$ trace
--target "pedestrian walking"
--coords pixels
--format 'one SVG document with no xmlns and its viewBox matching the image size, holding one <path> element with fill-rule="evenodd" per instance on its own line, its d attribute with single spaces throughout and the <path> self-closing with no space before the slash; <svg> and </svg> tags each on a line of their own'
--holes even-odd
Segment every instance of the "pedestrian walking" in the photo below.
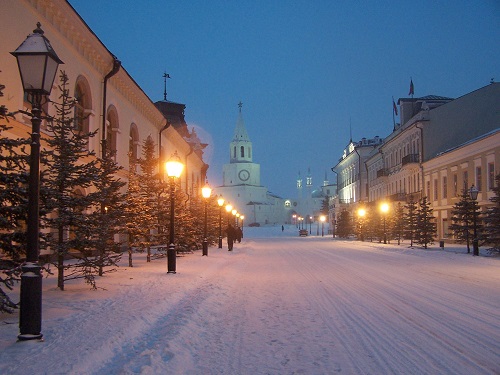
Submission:
<svg viewBox="0 0 500 375">
<path fill-rule="evenodd" d="M 240 242 L 241 244 L 242 235 L 242 231 L 240 227 L 238 226 L 237 225 L 235 232 L 236 232 L 236 236 L 235 237 L 239 244 Z"/>
<path fill-rule="evenodd" d="M 228 251 L 232 251 L 233 249 L 233 245 L 235 237 L 235 231 L 234 227 L 230 224 L 228 224 L 228 226 L 226 230 L 227 238 Z"/>
</svg>

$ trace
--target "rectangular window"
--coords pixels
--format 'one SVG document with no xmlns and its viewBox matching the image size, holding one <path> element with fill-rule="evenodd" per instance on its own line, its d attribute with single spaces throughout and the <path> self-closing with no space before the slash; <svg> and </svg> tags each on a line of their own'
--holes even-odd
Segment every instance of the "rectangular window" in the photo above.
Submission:
<svg viewBox="0 0 500 375">
<path fill-rule="evenodd" d="M 436 179 L 434 179 L 434 185 L 433 189 L 434 197 L 433 195 L 434 200 L 437 200 L 438 198 L 438 180 Z"/>
<path fill-rule="evenodd" d="M 463 189 L 468 190 L 468 171 L 464 171 L 463 174 Z"/>
<path fill-rule="evenodd" d="M 453 188 L 454 196 L 455 198 L 458 194 L 458 175 L 455 173 L 453 176 Z"/>
<path fill-rule="evenodd" d="M 482 191 L 482 169 L 479 165 L 479 167 L 476 167 L 476 188 L 479 190 L 477 191 Z"/>
<path fill-rule="evenodd" d="M 444 176 L 443 179 L 442 185 L 443 183 L 442 190 L 442 195 L 443 199 L 447 198 L 447 176 Z"/>
<path fill-rule="evenodd" d="M 430 181 L 427 181 L 426 184 L 426 194 L 430 201 L 431 198 L 430 195 Z"/>
<path fill-rule="evenodd" d="M 490 191 L 494 188 L 495 180 L 495 172 L 494 163 L 488 163 L 488 190 L 490 190 Z"/>
</svg>

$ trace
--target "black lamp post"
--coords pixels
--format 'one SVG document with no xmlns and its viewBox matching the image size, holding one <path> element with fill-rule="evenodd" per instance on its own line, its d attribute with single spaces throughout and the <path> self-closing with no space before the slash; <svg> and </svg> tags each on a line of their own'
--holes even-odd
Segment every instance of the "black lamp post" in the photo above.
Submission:
<svg viewBox="0 0 500 375">
<path fill-rule="evenodd" d="M 180 177 L 184 166 L 181 162 L 176 151 L 171 157 L 169 161 L 166 162 L 166 166 L 167 174 L 170 179 L 170 201 L 171 205 L 170 210 L 170 219 L 169 242 L 169 246 L 167 251 L 168 265 L 168 273 L 176 274 L 176 260 L 175 237 L 174 233 L 175 207 L 175 180 Z"/>
<path fill-rule="evenodd" d="M 309 234 L 312 234 L 312 221 L 313 217 L 311 216 L 309 216 Z"/>
<path fill-rule="evenodd" d="M 42 285 L 41 268 L 38 262 L 39 254 L 39 201 L 40 179 L 40 145 L 41 105 L 42 97 L 50 94 L 59 64 L 63 63 L 52 48 L 49 41 L 45 36 L 40 23 L 37 23 L 37 27 L 15 51 L 11 53 L 17 60 L 24 92 L 28 95 L 28 99 L 32 102 L 31 119 L 32 125 L 29 184 L 27 231 L 27 240 L 26 261 L 22 267 L 20 301 L 19 340 L 42 339 L 41 326 L 42 294 Z"/>
<path fill-rule="evenodd" d="M 243 215 L 240 216 L 241 222 L 241 235 L 242 239 L 244 237 L 243 232 L 244 224 L 244 220 L 245 216 Z"/>
<path fill-rule="evenodd" d="M 363 228 L 363 221 L 366 214 L 366 210 L 364 208 L 360 208 L 361 209 L 358 209 L 359 224 L 360 240 L 363 241 L 364 241 Z M 384 231 L 385 233 L 385 228 Z"/>
<path fill-rule="evenodd" d="M 473 203 L 473 230 L 474 234 L 473 243 L 473 256 L 479 256 L 479 250 L 477 234 L 477 215 L 475 206 Z M 476 203 L 477 199 L 479 190 L 473 185 L 472 185 L 469 191 L 470 196 L 471 200 L 475 201 Z"/>
<path fill-rule="evenodd" d="M 222 207 L 225 201 L 224 200 L 222 197 L 223 196 L 220 196 L 217 201 L 219 208 L 219 231 L 218 248 L 221 249 L 222 247 Z"/>
<path fill-rule="evenodd" d="M 383 243 L 386 244 L 387 244 L 387 240 L 386 225 L 386 216 L 389 210 L 389 206 L 387 203 L 383 203 L 380 208 L 382 212 L 383 216 L 383 228 L 384 234 Z"/>
<path fill-rule="evenodd" d="M 227 222 L 228 226 L 230 224 L 231 212 L 233 208 L 231 204 L 228 203 L 225 207 L 227 214 Z"/>
<path fill-rule="evenodd" d="M 324 235 L 324 222 L 326 221 L 326 217 L 323 215 L 320 216 L 320 217 L 322 232 L 322 238 Z"/>
<path fill-rule="evenodd" d="M 204 187 L 202 189 L 202 195 L 205 200 L 204 222 L 204 237 L 202 247 L 202 256 L 208 256 L 208 250 L 207 229 L 207 219 L 208 205 L 208 201 L 211 195 L 212 190 L 208 184 L 208 182 L 206 182 Z"/>
</svg>

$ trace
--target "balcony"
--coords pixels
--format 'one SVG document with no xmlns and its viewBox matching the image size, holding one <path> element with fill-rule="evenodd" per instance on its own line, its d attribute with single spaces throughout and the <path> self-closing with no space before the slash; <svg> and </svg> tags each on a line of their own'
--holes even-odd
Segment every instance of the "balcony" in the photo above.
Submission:
<svg viewBox="0 0 500 375">
<path fill-rule="evenodd" d="M 383 178 L 388 176 L 389 174 L 387 170 L 385 169 L 379 169 L 378 171 L 377 169 L 376 175 L 377 173 L 377 178 Z"/>
<path fill-rule="evenodd" d="M 409 166 L 407 165 L 414 164 L 419 164 L 420 162 L 419 158 L 419 154 L 408 154 L 402 158 L 402 167 Z"/>
</svg>

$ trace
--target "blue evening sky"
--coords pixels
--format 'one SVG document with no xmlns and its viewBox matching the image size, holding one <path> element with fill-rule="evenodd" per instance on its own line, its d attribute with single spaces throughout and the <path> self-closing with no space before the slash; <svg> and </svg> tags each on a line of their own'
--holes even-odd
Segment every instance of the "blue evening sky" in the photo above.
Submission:
<svg viewBox="0 0 500 375">
<path fill-rule="evenodd" d="M 209 182 L 214 186 L 222 184 L 222 165 L 229 162 L 229 143 L 232 139 L 238 114 L 238 101 L 243 101 L 243 114 L 248 133 L 253 143 L 253 162 L 261 164 L 261 183 L 274 193 L 285 198 L 296 198 L 296 180 L 299 170 L 304 179 L 310 166 L 314 186 L 321 186 L 326 171 L 331 182 L 336 179 L 330 168 L 336 164 L 350 138 L 351 125 L 353 140 L 388 136 L 393 129 L 392 98 L 408 97 L 410 76 L 415 84 L 415 97 L 431 94 L 456 98 L 488 84 L 491 79 L 500 80 L 500 4 L 497 0 L 335 1 L 307 0 L 303 1 L 265 0 L 244 1 L 88 0 L 68 0 L 107 48 L 121 60 L 123 66 L 153 101 L 163 100 L 163 72 L 172 76 L 167 82 L 168 100 L 186 104 L 185 118 L 190 128 L 195 127 L 203 141 L 210 144 L 206 154 Z"/>
</svg>

